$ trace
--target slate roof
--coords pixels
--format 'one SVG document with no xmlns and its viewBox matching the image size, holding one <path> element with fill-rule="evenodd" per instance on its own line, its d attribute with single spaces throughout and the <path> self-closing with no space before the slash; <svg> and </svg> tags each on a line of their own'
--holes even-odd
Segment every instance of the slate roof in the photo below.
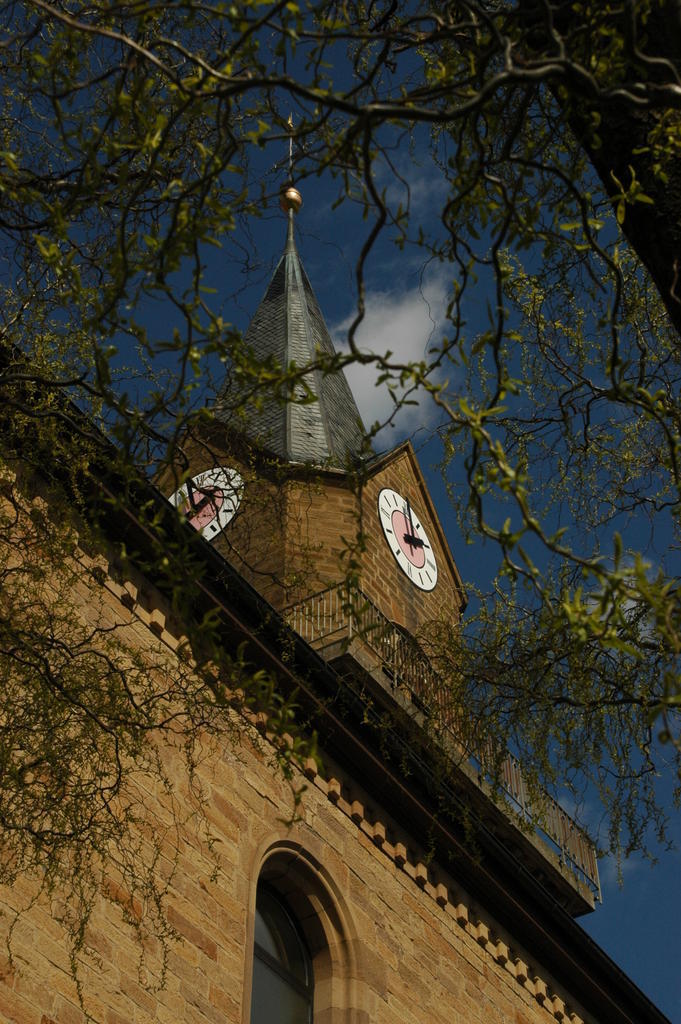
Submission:
<svg viewBox="0 0 681 1024">
<path fill-rule="evenodd" d="M 315 369 L 304 376 L 306 384 L 316 401 L 303 404 L 280 402 L 264 395 L 258 407 L 249 406 L 241 429 L 247 436 L 283 460 L 344 468 L 357 459 L 366 447 L 365 432 L 356 403 L 343 372 L 339 370 L 327 373 Z M 319 355 L 333 356 L 335 352 L 328 330 L 308 278 L 302 266 L 295 244 L 292 210 L 288 212 L 289 222 L 286 246 L 265 294 L 244 336 L 258 363 L 272 358 L 280 366 L 304 366 L 313 362 Z M 218 417 L 226 419 L 233 399 L 232 384 L 228 379 L 219 396 L 215 411 Z M 296 392 L 302 396 L 305 390 L 299 385 Z"/>
</svg>

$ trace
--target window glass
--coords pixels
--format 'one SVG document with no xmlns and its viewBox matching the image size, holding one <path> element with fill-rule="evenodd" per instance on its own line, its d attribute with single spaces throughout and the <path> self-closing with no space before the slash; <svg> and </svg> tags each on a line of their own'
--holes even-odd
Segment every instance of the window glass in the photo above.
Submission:
<svg viewBox="0 0 681 1024">
<path fill-rule="evenodd" d="M 254 959 L 251 1013 L 251 1024 L 305 1024 L 311 1022 L 311 1011 L 310 998 L 296 991 L 286 980 L 279 976 L 256 955 Z"/>
<path fill-rule="evenodd" d="M 261 884 L 257 892 L 252 996 L 251 1003 L 251 1024 L 312 1024 L 312 973 L 309 955 L 297 924 L 283 901 L 272 890 Z"/>
</svg>

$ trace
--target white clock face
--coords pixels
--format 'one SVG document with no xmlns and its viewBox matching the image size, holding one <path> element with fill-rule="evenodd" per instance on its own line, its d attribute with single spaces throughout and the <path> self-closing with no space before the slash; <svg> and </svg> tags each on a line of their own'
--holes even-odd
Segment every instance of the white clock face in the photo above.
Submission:
<svg viewBox="0 0 681 1024">
<path fill-rule="evenodd" d="M 398 564 L 414 585 L 425 591 L 433 590 L 437 582 L 437 566 L 434 552 L 424 528 L 408 499 L 391 489 L 385 488 L 379 493 L 378 502 L 379 518 L 385 537 Z"/>
<path fill-rule="evenodd" d="M 233 517 L 239 505 L 243 488 L 243 479 L 236 470 L 225 467 L 216 467 L 199 474 L 188 480 L 168 499 L 197 531 L 207 540 L 212 540 L 226 527 Z"/>
</svg>

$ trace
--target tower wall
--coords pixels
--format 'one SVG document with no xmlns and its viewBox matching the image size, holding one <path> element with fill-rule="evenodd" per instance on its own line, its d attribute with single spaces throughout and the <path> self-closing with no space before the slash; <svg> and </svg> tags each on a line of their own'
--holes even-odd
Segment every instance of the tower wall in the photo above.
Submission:
<svg viewBox="0 0 681 1024">
<path fill-rule="evenodd" d="M 234 517 L 228 525 L 212 542 L 216 548 L 263 597 L 278 609 L 284 605 L 287 588 L 286 544 L 287 524 L 290 517 L 287 480 L 278 460 L 269 460 L 261 453 L 255 451 L 240 438 L 233 439 L 221 425 L 212 424 L 184 439 L 182 446 L 185 469 L 165 470 L 159 479 L 158 486 L 164 495 L 169 496 L 177 489 L 180 481 L 188 474 L 194 477 L 206 470 L 222 467 L 237 470 L 243 481 L 240 504 Z"/>
<path fill-rule="evenodd" d="M 418 634 L 427 623 L 443 621 L 454 622 L 459 620 L 464 602 L 461 584 L 445 539 L 409 446 L 404 446 L 392 457 L 381 463 L 375 472 L 371 474 L 362 492 L 363 522 L 366 538 L 366 550 L 362 560 L 361 585 L 364 592 L 376 603 L 386 616 L 412 634 Z M 378 497 L 382 488 L 390 488 L 409 499 L 425 529 L 432 545 L 438 567 L 437 584 L 433 590 L 425 591 L 416 587 L 400 568 L 387 543 L 379 522 Z"/>
</svg>

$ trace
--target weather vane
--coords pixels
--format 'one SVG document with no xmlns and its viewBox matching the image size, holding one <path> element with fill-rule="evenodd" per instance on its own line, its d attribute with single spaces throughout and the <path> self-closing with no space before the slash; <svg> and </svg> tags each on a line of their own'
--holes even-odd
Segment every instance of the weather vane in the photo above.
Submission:
<svg viewBox="0 0 681 1024">
<path fill-rule="evenodd" d="M 291 112 L 287 121 L 289 132 L 289 156 L 288 179 L 282 188 L 280 198 L 280 203 L 283 210 L 288 213 L 297 213 L 302 205 L 302 197 L 297 189 L 293 185 L 293 115 Z"/>
<path fill-rule="evenodd" d="M 293 172 L 293 115 L 291 111 L 288 118 L 289 138 L 289 179 L 292 180 Z"/>
</svg>

